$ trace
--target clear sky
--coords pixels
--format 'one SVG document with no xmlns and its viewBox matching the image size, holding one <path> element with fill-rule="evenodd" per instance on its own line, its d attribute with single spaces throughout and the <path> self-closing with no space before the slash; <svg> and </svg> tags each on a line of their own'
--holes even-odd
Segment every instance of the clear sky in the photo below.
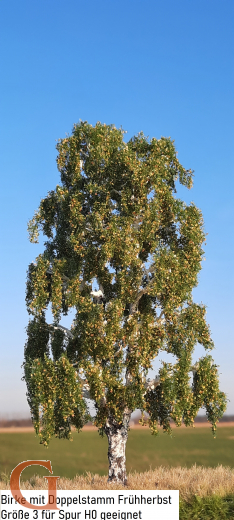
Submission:
<svg viewBox="0 0 234 520">
<path fill-rule="evenodd" d="M 219 367 L 221 389 L 227 393 L 230 400 L 227 412 L 234 414 L 234 360 L 233 337 L 234 305 L 233 262 L 234 246 L 233 235 L 234 213 L 233 209 L 234 173 L 233 160 L 234 122 L 234 59 L 234 4 L 233 0 L 170 0 L 166 2 L 155 0 L 62 0 L 0 0 L 0 89 L 1 253 L 0 258 L 1 286 L 0 315 L 1 321 L 0 416 L 29 415 L 21 369 L 28 317 L 25 306 L 25 286 L 27 265 L 42 251 L 43 244 L 33 245 L 28 241 L 27 224 L 42 198 L 60 182 L 56 164 L 56 140 L 71 132 L 73 124 L 82 119 L 94 125 L 98 121 L 128 130 L 127 139 L 141 131 L 152 137 L 170 136 L 175 142 L 180 162 L 186 167 L 195 170 L 194 187 L 191 191 L 182 188 L 178 193 L 188 204 L 192 199 L 203 212 L 207 235 L 206 258 L 199 279 L 199 287 L 194 290 L 194 299 L 207 305 L 207 317 L 216 347 L 213 356 Z M 203 354 L 202 349 L 197 348 L 197 358 Z"/>
</svg>

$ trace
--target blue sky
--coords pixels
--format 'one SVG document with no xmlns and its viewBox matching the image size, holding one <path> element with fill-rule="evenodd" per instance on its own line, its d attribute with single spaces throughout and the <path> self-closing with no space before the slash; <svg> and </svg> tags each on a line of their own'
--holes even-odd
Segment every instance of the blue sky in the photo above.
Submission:
<svg viewBox="0 0 234 520">
<path fill-rule="evenodd" d="M 234 4 L 232 0 L 163 1 L 153 0 L 88 0 L 84 2 L 77 0 L 20 0 L 0 0 L 0 86 L 1 256 L 1 299 L 0 303 L 1 337 L 0 416 L 29 415 L 21 369 L 28 317 L 25 306 L 25 283 L 27 266 L 42 251 L 42 246 L 28 243 L 27 224 L 42 198 L 60 182 L 56 164 L 56 140 L 71 132 L 73 124 L 82 119 L 94 125 L 98 121 L 127 129 L 126 140 L 140 131 L 151 137 L 171 136 L 175 141 L 179 159 L 184 166 L 195 170 L 194 187 L 191 191 L 181 188 L 177 194 L 187 202 L 193 201 L 203 212 L 207 235 L 206 258 L 199 279 L 199 287 L 194 290 L 194 299 L 207 305 L 207 318 L 216 347 L 213 356 L 219 367 L 221 389 L 227 393 L 230 400 L 227 412 L 234 414 L 234 394 L 233 375 L 234 361 L 233 338 L 233 253 L 233 195 L 234 187 L 233 146 L 234 134 L 233 69 L 234 41 L 233 34 Z M 198 348 L 196 352 L 197 358 L 204 353 Z"/>
</svg>

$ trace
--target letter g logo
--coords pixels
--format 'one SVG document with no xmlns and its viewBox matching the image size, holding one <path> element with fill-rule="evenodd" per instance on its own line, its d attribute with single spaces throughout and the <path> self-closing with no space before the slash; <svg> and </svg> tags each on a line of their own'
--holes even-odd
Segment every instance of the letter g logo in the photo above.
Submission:
<svg viewBox="0 0 234 520">
<path fill-rule="evenodd" d="M 40 465 L 48 469 L 52 474 L 52 468 L 50 460 L 29 460 L 19 463 L 14 469 L 11 474 L 10 483 L 11 492 L 16 501 L 28 508 L 33 509 L 41 510 L 46 509 L 52 509 L 57 510 L 59 509 L 56 504 L 57 492 L 57 480 L 61 477 L 55 476 L 44 476 L 48 481 L 48 503 L 40 506 L 33 505 L 26 501 L 25 500 L 20 490 L 20 476 L 23 470 L 27 467 L 33 465 Z M 51 500 L 51 496 L 54 498 Z"/>
</svg>

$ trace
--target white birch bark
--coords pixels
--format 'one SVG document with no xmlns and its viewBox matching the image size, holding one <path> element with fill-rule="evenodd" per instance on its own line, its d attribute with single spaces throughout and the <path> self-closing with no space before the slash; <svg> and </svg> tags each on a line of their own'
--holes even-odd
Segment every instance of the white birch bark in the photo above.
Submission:
<svg viewBox="0 0 234 520">
<path fill-rule="evenodd" d="M 109 471 L 109 475 L 108 482 L 112 482 L 119 483 L 126 485 L 127 483 L 126 468 L 126 457 L 125 453 L 128 436 L 128 430 L 131 413 L 131 411 L 127 410 L 124 412 L 123 421 L 121 424 L 118 424 L 113 417 L 109 417 L 106 423 L 105 430 L 108 440 L 108 449 Z"/>
</svg>

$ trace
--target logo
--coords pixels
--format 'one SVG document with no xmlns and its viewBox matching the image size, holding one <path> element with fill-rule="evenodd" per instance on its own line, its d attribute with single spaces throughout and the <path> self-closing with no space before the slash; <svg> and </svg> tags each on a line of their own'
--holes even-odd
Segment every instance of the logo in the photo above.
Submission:
<svg viewBox="0 0 234 520">
<path fill-rule="evenodd" d="M 29 503 L 23 496 L 20 489 L 20 477 L 22 472 L 26 467 L 34 465 L 39 465 L 44 467 L 49 470 L 50 473 L 53 473 L 51 463 L 49 460 L 29 460 L 19 463 L 14 469 L 11 474 L 10 482 L 10 486 L 11 492 L 15 500 L 21 505 L 30 509 L 35 509 L 39 510 L 48 509 L 58 510 L 59 509 L 56 504 L 57 494 L 57 480 L 61 477 L 57 476 L 43 476 L 48 482 L 48 503 L 41 506 Z"/>
</svg>

